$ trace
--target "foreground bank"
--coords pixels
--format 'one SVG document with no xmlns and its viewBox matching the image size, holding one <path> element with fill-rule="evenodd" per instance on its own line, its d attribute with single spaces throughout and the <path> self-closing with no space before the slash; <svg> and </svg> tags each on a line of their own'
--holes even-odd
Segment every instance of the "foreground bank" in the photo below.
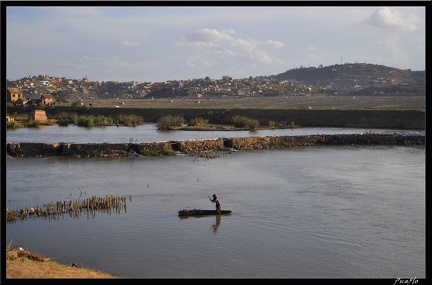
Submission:
<svg viewBox="0 0 432 285">
<path fill-rule="evenodd" d="M 8 248 L 6 258 L 6 279 L 26 279 L 45 278 L 43 279 L 52 278 L 56 279 L 65 278 L 119 278 L 107 273 L 92 269 L 83 267 L 80 264 L 66 265 L 58 263 L 48 258 L 21 248 Z"/>
<path fill-rule="evenodd" d="M 425 144 L 425 134 L 421 133 L 415 133 L 409 134 L 403 133 L 385 134 L 369 132 L 361 134 L 312 135 L 282 136 L 245 137 L 237 138 L 224 138 L 182 141 L 171 141 L 136 143 L 69 143 L 64 142 L 54 143 L 7 143 L 7 154 L 14 157 L 47 157 L 51 156 L 72 157 L 93 157 L 122 158 L 142 156 L 158 156 L 184 154 L 187 155 L 195 155 L 210 158 L 218 157 L 218 152 L 225 152 L 245 150 L 266 149 L 281 149 L 299 147 L 330 145 L 399 145 L 408 146 Z"/>
</svg>

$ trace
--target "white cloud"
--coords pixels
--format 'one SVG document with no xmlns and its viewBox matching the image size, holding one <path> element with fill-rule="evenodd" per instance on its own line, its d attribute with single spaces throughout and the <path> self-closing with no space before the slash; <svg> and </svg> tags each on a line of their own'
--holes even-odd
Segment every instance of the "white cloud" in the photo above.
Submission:
<svg viewBox="0 0 432 285">
<path fill-rule="evenodd" d="M 245 40 L 238 38 L 240 39 L 233 39 L 230 43 L 230 44 L 232 47 L 236 47 L 241 49 L 250 51 L 251 50 L 256 48 L 257 47 L 257 43 L 249 40 Z"/>
<path fill-rule="evenodd" d="M 215 52 L 216 55 L 223 57 L 237 56 L 238 54 L 238 53 L 230 49 L 223 49 L 225 50 L 220 50 Z"/>
<path fill-rule="evenodd" d="M 92 62 L 99 62 L 100 60 L 100 58 L 96 57 L 87 56 L 83 55 L 85 56 L 81 56 L 82 60 L 89 62 L 89 61 Z"/>
<path fill-rule="evenodd" d="M 189 42 L 179 41 L 174 44 L 180 47 L 187 47 L 191 48 L 204 50 L 207 49 L 213 49 L 220 48 L 220 44 L 215 43 L 211 42 L 200 42 L 202 41 L 194 42 Z"/>
<path fill-rule="evenodd" d="M 211 67 L 216 65 L 217 63 L 214 59 L 210 59 L 206 57 L 198 56 L 190 56 L 186 61 L 188 66 L 193 67 L 200 67 L 198 68 L 205 67 Z"/>
<path fill-rule="evenodd" d="M 362 22 L 366 24 L 376 28 L 385 30 L 390 31 L 402 32 L 407 31 L 413 31 L 417 29 L 418 21 L 417 17 L 414 15 L 403 16 L 396 12 L 391 10 L 387 7 L 383 7 L 374 12 L 371 16 Z"/>
<path fill-rule="evenodd" d="M 130 47 L 135 47 L 140 45 L 139 43 L 135 42 L 123 41 L 125 42 L 123 42 L 125 46 Z"/>
<path fill-rule="evenodd" d="M 222 57 L 228 56 L 233 57 L 238 57 L 242 58 L 246 56 L 254 61 L 264 64 L 269 64 L 282 63 L 282 60 L 271 55 L 264 49 L 259 48 L 259 46 L 275 48 L 281 48 L 285 46 L 282 42 L 270 40 L 263 42 L 251 39 L 244 39 L 235 37 L 236 33 L 234 29 L 223 30 L 203 28 L 197 30 L 190 34 L 180 36 L 181 41 L 177 42 L 177 46 L 199 49 L 213 50 L 213 54 Z M 212 66 L 216 64 L 211 60 L 204 60 L 200 57 L 191 57 L 188 62 L 188 66 L 195 66 L 198 59 L 202 61 L 205 66 Z"/>
<path fill-rule="evenodd" d="M 75 60 L 72 59 L 60 64 L 59 66 L 64 66 L 70 69 L 74 70 L 79 69 L 79 70 L 88 69 L 95 69 L 102 62 L 103 62 L 100 58 L 96 57 L 88 56 L 84 55 Z"/>
<path fill-rule="evenodd" d="M 262 50 L 254 50 L 250 52 L 249 56 L 253 59 L 261 63 L 266 64 L 273 64 L 278 62 L 279 61 L 280 63 L 280 60 L 278 60 L 267 54 L 267 52 Z"/>
<path fill-rule="evenodd" d="M 266 43 L 272 47 L 277 48 L 281 48 L 285 47 L 285 44 L 281 42 L 277 41 L 267 40 L 267 42 Z"/>
<path fill-rule="evenodd" d="M 308 52 L 306 56 L 308 61 L 317 62 L 319 62 L 323 60 L 328 56 L 328 52 L 322 49 L 319 49 L 311 45 L 308 48 Z"/>
<path fill-rule="evenodd" d="M 186 39 L 191 41 L 204 42 L 220 42 L 229 41 L 233 38 L 229 35 L 234 33 L 234 31 L 232 30 L 221 30 L 221 31 L 214 29 L 209 29 L 205 28 L 203 29 L 199 29 L 192 33 L 185 36 Z"/>
</svg>

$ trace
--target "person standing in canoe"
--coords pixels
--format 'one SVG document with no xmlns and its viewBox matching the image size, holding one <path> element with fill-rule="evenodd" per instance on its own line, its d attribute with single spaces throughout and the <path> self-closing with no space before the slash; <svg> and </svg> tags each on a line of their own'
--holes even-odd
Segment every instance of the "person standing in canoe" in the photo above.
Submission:
<svg viewBox="0 0 432 285">
<path fill-rule="evenodd" d="M 219 200 L 217 196 L 215 195 L 217 194 L 213 194 L 213 199 L 212 199 L 209 197 L 212 202 L 215 203 L 217 209 L 220 214 L 221 209 L 221 205 Z"/>
</svg>

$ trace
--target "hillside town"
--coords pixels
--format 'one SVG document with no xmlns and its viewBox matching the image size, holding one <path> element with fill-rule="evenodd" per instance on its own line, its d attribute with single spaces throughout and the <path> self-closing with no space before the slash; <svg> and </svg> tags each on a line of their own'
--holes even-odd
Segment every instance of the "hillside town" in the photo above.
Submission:
<svg viewBox="0 0 432 285">
<path fill-rule="evenodd" d="M 197 98 L 250 97 L 262 96 L 263 97 L 319 95 L 406 95 L 425 96 L 425 71 L 418 72 L 409 70 L 403 70 L 371 64 L 351 64 L 347 63 L 325 67 L 300 67 L 275 76 L 264 76 L 235 79 L 227 75 L 219 79 L 211 79 L 207 77 L 198 79 L 163 81 L 165 82 L 138 82 L 92 81 L 86 74 L 80 79 L 72 79 L 47 75 L 30 76 L 13 81 L 7 80 L 7 102 L 17 106 L 32 106 L 37 107 L 54 105 L 57 101 L 71 101 L 83 99 L 144 99 L 175 98 Z"/>
<path fill-rule="evenodd" d="M 320 92 L 322 88 L 288 80 L 279 81 L 268 77 L 259 77 L 243 79 L 236 79 L 226 76 L 219 80 L 212 80 L 207 77 L 203 79 L 180 80 L 160 82 L 136 82 L 90 81 L 87 76 L 81 79 L 72 79 L 62 78 L 45 75 L 39 75 L 8 82 L 8 102 L 14 102 L 19 105 L 24 105 L 28 102 L 38 105 L 49 105 L 54 103 L 51 99 L 63 98 L 67 100 L 88 99 L 111 99 L 115 98 L 128 99 L 175 98 L 181 97 L 186 98 L 212 98 L 232 96 L 246 97 L 251 96 L 270 96 L 303 95 Z"/>
</svg>

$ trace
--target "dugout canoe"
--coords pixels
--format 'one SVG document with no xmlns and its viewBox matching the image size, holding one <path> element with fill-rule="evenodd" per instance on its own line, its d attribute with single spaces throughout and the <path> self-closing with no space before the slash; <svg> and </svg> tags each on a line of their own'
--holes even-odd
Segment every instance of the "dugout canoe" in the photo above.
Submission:
<svg viewBox="0 0 432 285">
<path fill-rule="evenodd" d="M 178 215 L 181 216 L 195 216 L 212 215 L 216 215 L 223 214 L 221 215 L 228 214 L 229 214 L 233 211 L 229 210 L 221 210 L 220 213 L 216 210 L 209 210 L 193 209 L 191 210 L 185 209 L 178 211 Z"/>
</svg>

